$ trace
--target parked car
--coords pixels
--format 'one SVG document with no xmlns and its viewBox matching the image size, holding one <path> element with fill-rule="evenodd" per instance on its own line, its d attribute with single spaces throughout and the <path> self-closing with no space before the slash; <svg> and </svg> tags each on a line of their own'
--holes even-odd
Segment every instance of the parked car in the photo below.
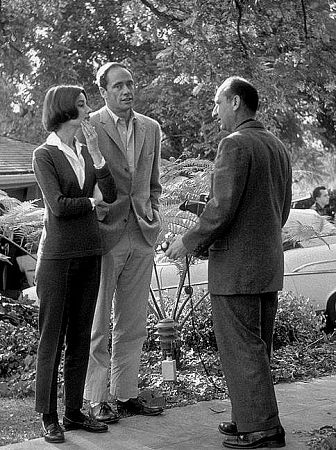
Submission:
<svg viewBox="0 0 336 450">
<path fill-rule="evenodd" d="M 309 194 L 307 194 L 307 195 L 293 199 L 292 200 L 291 204 L 291 208 L 300 209 L 309 209 L 314 203 L 314 201 L 311 195 Z"/>
<path fill-rule="evenodd" d="M 170 292 L 175 291 L 178 285 L 179 281 L 179 269 L 177 265 L 170 261 L 166 261 L 162 262 L 155 262 L 155 269 L 153 272 L 152 277 L 151 286 L 154 292 L 157 292 L 159 287 L 163 290 L 170 291 Z M 207 287 L 208 279 L 207 270 L 208 272 L 208 261 L 199 259 L 190 265 L 190 281 L 193 286 L 200 286 Z M 185 285 L 187 285 L 188 279 L 185 280 Z M 157 281 L 157 276 L 158 278 L 159 283 Z M 155 270 L 157 274 L 156 278 Z"/>
<path fill-rule="evenodd" d="M 323 217 L 318 215 L 314 210 L 292 209 L 288 220 L 284 228 L 284 239 L 286 244 L 289 235 L 294 236 L 294 240 L 293 245 L 284 252 L 285 273 L 284 280 L 284 290 L 288 291 L 292 291 L 295 295 L 308 297 L 313 304 L 316 311 L 325 311 L 327 320 L 326 331 L 333 331 L 336 321 L 336 227 Z"/>
<path fill-rule="evenodd" d="M 304 296 L 309 298 L 317 312 L 326 311 L 327 317 L 327 327 L 330 332 L 336 322 L 336 227 L 314 211 L 309 209 L 291 209 L 288 220 L 283 230 L 284 249 L 284 265 L 285 269 L 284 282 L 284 290 L 293 292 L 296 296 Z M 175 264 L 169 261 L 155 263 L 160 287 L 169 291 L 176 290 L 179 279 L 179 273 Z M 192 285 L 207 286 L 207 260 L 199 260 L 190 266 L 190 279 Z M 154 293 L 159 288 L 155 274 L 153 273 L 152 286 Z"/>
<path fill-rule="evenodd" d="M 283 230 L 284 251 L 284 265 L 285 269 L 284 280 L 284 290 L 293 292 L 296 296 L 304 296 L 309 298 L 318 312 L 325 311 L 327 319 L 327 330 L 332 331 L 336 323 L 336 227 L 314 211 L 309 209 L 291 209 L 288 220 Z M 152 277 L 151 286 L 155 294 L 159 288 L 172 293 L 176 291 L 179 281 L 179 270 L 175 263 L 168 260 L 164 261 L 157 259 Z M 208 260 L 197 260 L 190 267 L 190 281 L 192 285 L 207 288 L 207 282 Z M 37 301 L 35 287 L 23 291 L 27 296 Z M 187 285 L 187 278 L 184 285 Z"/>
</svg>

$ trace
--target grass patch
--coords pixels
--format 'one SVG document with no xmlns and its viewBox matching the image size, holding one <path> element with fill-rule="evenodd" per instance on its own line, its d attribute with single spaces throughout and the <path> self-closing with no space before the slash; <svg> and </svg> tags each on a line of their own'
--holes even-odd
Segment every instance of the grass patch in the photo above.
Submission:
<svg viewBox="0 0 336 450">
<path fill-rule="evenodd" d="M 41 428 L 39 414 L 34 411 L 33 405 L 34 401 L 33 397 L 26 397 L 28 398 L 21 399 L 1 398 L 0 401 L 1 405 L 0 412 L 0 430 L 1 428 L 0 443 L 1 446 L 19 442 L 39 437 L 41 436 Z"/>
</svg>

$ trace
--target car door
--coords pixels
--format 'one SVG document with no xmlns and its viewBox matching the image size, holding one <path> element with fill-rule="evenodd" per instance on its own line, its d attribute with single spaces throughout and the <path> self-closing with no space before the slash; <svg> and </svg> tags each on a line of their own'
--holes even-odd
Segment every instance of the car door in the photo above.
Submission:
<svg viewBox="0 0 336 450">
<path fill-rule="evenodd" d="M 284 290 L 291 291 L 298 296 L 304 296 L 309 298 L 312 302 L 316 310 L 324 310 L 328 299 L 336 289 L 336 244 L 328 245 L 322 243 L 321 245 L 305 248 L 300 248 L 289 250 L 285 252 L 285 265 Z"/>
</svg>

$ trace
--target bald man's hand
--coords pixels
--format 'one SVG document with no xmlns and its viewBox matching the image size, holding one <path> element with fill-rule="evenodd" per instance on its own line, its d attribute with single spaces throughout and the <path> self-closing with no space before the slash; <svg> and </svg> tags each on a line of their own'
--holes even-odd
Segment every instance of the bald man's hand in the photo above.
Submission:
<svg viewBox="0 0 336 450">
<path fill-rule="evenodd" d="M 184 245 L 182 240 L 182 236 L 178 236 L 173 243 L 170 244 L 165 254 L 168 258 L 172 259 L 176 259 L 185 257 L 187 255 L 188 251 Z"/>
</svg>

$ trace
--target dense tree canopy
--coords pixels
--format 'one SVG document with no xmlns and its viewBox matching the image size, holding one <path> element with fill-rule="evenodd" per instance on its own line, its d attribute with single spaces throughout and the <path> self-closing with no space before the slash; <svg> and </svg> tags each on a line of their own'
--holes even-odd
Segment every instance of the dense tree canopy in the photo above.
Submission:
<svg viewBox="0 0 336 450">
<path fill-rule="evenodd" d="M 46 136 L 40 124 L 42 102 L 46 89 L 53 84 L 66 83 L 81 83 L 86 88 L 93 109 L 103 104 L 94 81 L 94 73 L 99 65 L 109 60 L 125 61 L 134 72 L 137 85 L 137 110 L 156 118 L 161 123 L 164 134 L 163 155 L 179 157 L 182 153 L 188 156 L 213 157 L 218 143 L 218 126 L 211 118 L 215 88 L 228 76 L 237 74 L 251 79 L 261 93 L 260 118 L 293 149 L 293 163 L 303 169 L 325 170 L 321 162 L 327 153 L 335 153 L 336 67 L 336 2 L 328 0 L 197 0 L 61 0 L 2 0 L 0 4 L 0 98 L 2 106 L 0 113 L 0 133 L 38 143 Z"/>
</svg>

